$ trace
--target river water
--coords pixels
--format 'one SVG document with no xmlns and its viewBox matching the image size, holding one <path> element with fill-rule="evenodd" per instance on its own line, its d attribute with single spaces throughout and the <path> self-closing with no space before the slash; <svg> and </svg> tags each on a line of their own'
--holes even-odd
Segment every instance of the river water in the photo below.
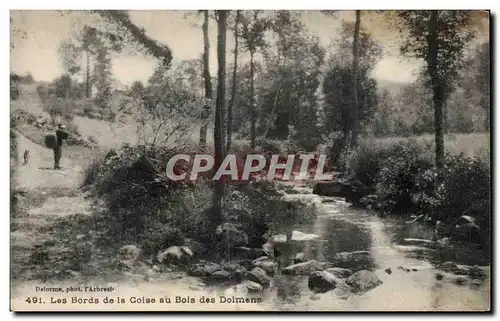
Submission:
<svg viewBox="0 0 500 321">
<path fill-rule="evenodd" d="M 436 247 L 432 241 L 433 229 L 420 223 L 406 223 L 403 219 L 382 218 L 367 210 L 355 209 L 341 199 L 314 195 L 310 189 L 300 187 L 301 194 L 288 194 L 287 199 L 302 199 L 318 209 L 318 217 L 313 225 L 305 226 L 294 226 L 286 228 L 318 236 L 314 240 L 302 241 L 292 241 L 282 246 L 281 268 L 291 263 L 290 259 L 297 253 L 302 252 L 307 260 L 334 262 L 337 254 L 341 252 L 351 252 L 353 259 L 348 258 L 335 266 L 349 269 L 354 272 L 365 269 L 374 271 L 383 283 L 379 286 L 363 294 L 354 294 L 339 288 L 323 294 L 313 294 L 308 287 L 308 276 L 284 275 L 278 272 L 273 278 L 270 287 L 264 291 L 261 298 L 274 310 L 284 310 L 357 311 L 361 310 L 378 311 L 453 311 L 457 310 L 476 311 L 488 311 L 490 304 L 490 279 L 479 281 L 440 271 L 437 266 L 448 261 L 458 264 L 479 265 L 489 275 L 488 260 L 476 249 Z M 238 295 L 237 287 L 216 290 L 221 295 Z M 445 277 L 437 281 L 437 272 Z M 354 252 L 363 251 L 361 259 Z M 390 274 L 384 270 L 391 269 Z"/>
<path fill-rule="evenodd" d="M 201 279 L 188 276 L 184 272 L 174 273 L 154 273 L 150 275 L 128 273 L 111 280 L 107 277 L 100 280 L 93 278 L 89 280 L 75 279 L 49 283 L 26 282 L 12 287 L 12 307 L 18 311 L 107 311 L 416 311 L 488 311 L 490 306 L 490 276 L 488 260 L 480 256 L 480 251 L 468 248 L 436 247 L 434 243 L 425 239 L 432 239 L 433 232 L 431 228 L 416 223 L 408 224 L 399 219 L 381 218 L 367 210 L 354 209 L 343 200 L 313 195 L 310 188 L 297 188 L 297 193 L 284 195 L 287 200 L 299 199 L 317 208 L 318 216 L 313 224 L 305 226 L 283 226 L 281 233 L 286 234 L 293 230 L 297 234 L 317 236 L 310 241 L 297 240 L 278 245 L 282 252 L 279 261 L 280 268 L 286 267 L 297 253 L 302 252 L 307 260 L 334 261 L 338 253 L 349 252 L 346 259 L 335 266 L 349 269 L 354 272 L 365 269 L 373 270 L 383 283 L 368 292 L 355 294 L 341 286 L 322 294 L 315 294 L 308 288 L 308 276 L 284 275 L 278 271 L 272 278 L 271 284 L 258 294 L 249 294 L 241 284 L 208 284 Z M 81 304 L 77 303 L 32 305 L 25 302 L 26 295 L 43 295 L 33 290 L 38 285 L 55 286 L 65 288 L 89 283 L 104 286 L 113 286 L 113 293 L 74 293 L 63 295 L 47 293 L 43 300 L 60 297 L 77 296 L 81 298 L 93 296 L 101 300 L 99 304 Z M 479 280 L 442 271 L 437 266 L 449 260 L 457 264 L 478 265 L 486 272 L 486 279 Z M 239 303 L 229 302 L 233 297 L 240 298 L 254 297 L 262 302 Z M 137 298 L 156 298 L 156 304 L 137 304 Z M 115 298 L 115 303 L 102 304 L 105 296 Z M 214 303 L 201 303 L 205 298 L 214 298 Z M 171 298 L 168 304 L 159 302 L 159 298 Z M 119 298 L 125 299 L 124 303 L 116 303 Z M 361 260 L 356 254 L 362 253 Z"/>
</svg>

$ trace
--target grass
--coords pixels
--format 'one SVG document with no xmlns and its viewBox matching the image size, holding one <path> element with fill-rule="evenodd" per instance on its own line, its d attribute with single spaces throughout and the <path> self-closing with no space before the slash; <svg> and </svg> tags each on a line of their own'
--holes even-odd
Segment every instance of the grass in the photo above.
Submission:
<svg viewBox="0 0 500 321">
<path fill-rule="evenodd" d="M 483 160 L 489 160 L 490 156 L 490 133 L 472 133 L 468 134 L 449 134 L 445 135 L 445 150 L 457 155 L 462 153 L 467 157 L 478 157 Z M 410 140 L 415 140 L 419 144 L 432 150 L 434 149 L 434 135 L 426 134 L 427 135 L 416 136 L 408 138 L 398 137 L 390 137 L 374 139 L 362 139 L 366 143 L 378 145 L 381 147 L 387 146 L 399 143 L 404 143 Z"/>
<path fill-rule="evenodd" d="M 422 215 L 426 221 L 434 222 L 438 220 L 450 225 L 450 231 L 456 219 L 463 215 L 475 217 L 481 231 L 480 235 L 470 236 L 470 240 L 484 245 L 489 243 L 490 219 L 490 193 L 491 165 L 489 161 L 489 149 L 488 134 L 470 134 L 468 135 L 447 135 L 445 144 L 446 150 L 444 169 L 437 169 L 434 164 L 434 149 L 431 135 L 407 139 L 391 138 L 361 141 L 358 151 L 345 155 L 345 163 L 353 170 L 349 179 L 355 191 L 352 201 L 358 205 L 366 206 L 388 215 Z"/>
</svg>

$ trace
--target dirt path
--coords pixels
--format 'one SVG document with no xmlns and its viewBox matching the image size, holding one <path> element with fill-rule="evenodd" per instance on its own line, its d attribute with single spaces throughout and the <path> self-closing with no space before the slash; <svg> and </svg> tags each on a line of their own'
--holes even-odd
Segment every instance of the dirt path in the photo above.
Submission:
<svg viewBox="0 0 500 321">
<path fill-rule="evenodd" d="M 129 271 L 124 271 L 114 266 L 118 244 L 111 243 L 104 234 L 106 230 L 97 223 L 92 215 L 99 203 L 78 187 L 82 181 L 85 164 L 93 155 L 89 152 L 86 157 L 71 158 L 71 152 L 63 156 L 61 164 L 64 170 L 53 170 L 53 156 L 52 151 L 35 143 L 21 134 L 17 133 L 19 157 L 22 161 L 23 150 L 30 149 L 31 159 L 27 165 L 20 164 L 17 170 L 17 194 L 24 210 L 20 215 L 11 218 L 11 310 L 17 311 L 132 310 L 200 310 L 221 309 L 234 310 L 239 308 L 228 304 L 208 306 L 187 305 L 183 303 L 176 304 L 176 296 L 214 295 L 213 291 L 195 292 L 201 289 L 198 278 L 185 277 L 185 273 L 157 273 L 149 268 L 142 267 Z M 39 290 L 45 287 L 59 287 L 67 289 L 87 286 L 114 286 L 113 297 L 121 296 L 129 301 L 133 292 L 138 296 L 168 297 L 172 300 L 169 305 L 161 304 L 151 306 L 146 304 L 114 304 L 102 305 L 102 299 L 110 293 L 90 293 L 86 292 L 62 293 L 52 293 Z M 100 298 L 101 304 L 97 306 L 92 304 L 71 303 L 72 298 L 88 298 L 90 297 Z M 68 304 L 52 303 L 53 299 L 66 299 Z M 261 310 L 262 306 L 256 305 L 254 309 Z"/>
<path fill-rule="evenodd" d="M 31 256 L 37 247 L 53 239 L 53 233 L 49 230 L 53 224 L 63 217 L 78 214 L 90 216 L 90 203 L 79 189 L 83 175 L 83 167 L 76 163 L 73 159 L 63 156 L 61 163 L 63 170 L 53 170 L 53 151 L 35 143 L 19 133 L 17 135 L 19 159 L 21 160 L 16 172 L 17 194 L 22 211 L 17 217 L 13 217 L 11 221 L 11 247 L 13 251 L 11 260 L 13 265 L 12 276 L 23 279 L 22 275 L 29 279 L 33 271 L 29 271 L 29 266 L 37 266 L 29 263 Z M 27 165 L 22 164 L 24 150 L 30 150 L 30 159 Z"/>
<path fill-rule="evenodd" d="M 29 150 L 30 154 L 30 159 L 28 164 L 19 166 L 17 173 L 18 186 L 22 189 L 30 190 L 48 188 L 64 187 L 65 188 L 76 188 L 81 184 L 84 168 L 74 160 L 68 157 L 67 150 L 63 149 L 63 156 L 61 160 L 62 170 L 53 170 L 54 158 L 53 151 L 37 144 L 21 134 L 17 132 L 19 158 L 22 164 L 24 150 Z"/>
</svg>

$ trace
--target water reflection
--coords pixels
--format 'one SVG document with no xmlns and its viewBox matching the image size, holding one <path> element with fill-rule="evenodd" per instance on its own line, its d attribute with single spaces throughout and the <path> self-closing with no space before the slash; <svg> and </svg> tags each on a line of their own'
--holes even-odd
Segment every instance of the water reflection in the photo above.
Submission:
<svg viewBox="0 0 500 321">
<path fill-rule="evenodd" d="M 278 244 L 281 254 L 278 260 L 279 269 L 272 279 L 271 285 L 259 294 L 265 301 L 272 304 L 276 310 L 377 310 L 384 311 L 397 310 L 401 311 L 416 310 L 466 310 L 483 309 L 489 305 L 488 286 L 460 286 L 452 282 L 436 281 L 434 266 L 443 262 L 450 261 L 468 265 L 481 264 L 488 265 L 488 260 L 481 258 L 476 248 L 467 251 L 462 248 L 439 248 L 434 241 L 408 240 L 408 238 L 433 240 L 433 228 L 419 223 L 405 224 L 405 218 L 381 218 L 370 212 L 346 207 L 343 202 L 330 201 L 319 206 L 320 214 L 314 224 L 305 226 L 283 226 L 282 234 L 289 234 L 292 230 L 319 235 L 317 239 L 305 241 L 290 241 Z M 320 295 L 312 293 L 308 287 L 308 275 L 284 275 L 280 272 L 282 268 L 294 263 L 293 258 L 302 251 L 306 260 L 315 260 L 321 262 L 332 262 L 335 267 L 350 269 L 354 272 L 365 269 L 376 271 L 384 284 L 362 295 L 347 294 L 338 289 Z M 456 293 L 460 296 L 459 300 L 452 299 Z M 384 272 L 391 268 L 391 273 Z"/>
</svg>

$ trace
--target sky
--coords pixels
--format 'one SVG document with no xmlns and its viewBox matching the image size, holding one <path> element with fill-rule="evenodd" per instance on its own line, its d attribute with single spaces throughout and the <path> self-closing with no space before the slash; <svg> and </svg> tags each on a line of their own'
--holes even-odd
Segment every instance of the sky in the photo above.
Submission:
<svg viewBox="0 0 500 321">
<path fill-rule="evenodd" d="M 64 14 L 54 11 L 12 10 L 11 15 L 11 43 L 15 46 L 11 51 L 11 71 L 20 74 L 31 73 L 37 81 L 50 81 L 60 76 L 63 72 L 58 51 L 61 41 L 72 35 L 87 23 L 96 23 L 89 14 L 81 11 Z M 172 11 L 158 10 L 154 11 L 136 10 L 130 12 L 133 22 L 145 29 L 147 35 L 166 44 L 171 48 L 174 58 L 174 62 L 187 59 L 198 59 L 203 51 L 203 43 L 201 27 L 202 17 L 197 17 L 195 11 Z M 398 53 L 399 39 L 395 32 L 390 32 L 386 21 L 382 21 L 366 16 L 362 21 L 362 27 L 369 31 L 383 47 L 383 56 L 374 69 L 372 76 L 378 80 L 403 83 L 411 81 L 421 65 L 420 61 L 403 58 Z M 137 80 L 146 82 L 152 73 L 156 63 L 155 59 L 128 49 L 126 52 L 114 56 L 112 60 L 113 77 L 121 84 L 128 85 Z M 325 15 L 318 11 L 302 11 L 302 19 L 307 28 L 320 39 L 323 46 L 328 47 L 337 36 L 341 21 L 354 19 L 354 11 L 342 11 L 334 18 Z M 209 29 L 211 48 L 210 63 L 211 73 L 216 74 L 217 65 L 216 52 L 217 29 L 216 22 L 212 20 Z M 228 33 L 227 53 L 231 53 L 234 47 L 231 33 Z M 21 37 L 15 30 L 25 31 L 25 36 Z M 227 61 L 233 61 L 228 56 Z"/>
</svg>

